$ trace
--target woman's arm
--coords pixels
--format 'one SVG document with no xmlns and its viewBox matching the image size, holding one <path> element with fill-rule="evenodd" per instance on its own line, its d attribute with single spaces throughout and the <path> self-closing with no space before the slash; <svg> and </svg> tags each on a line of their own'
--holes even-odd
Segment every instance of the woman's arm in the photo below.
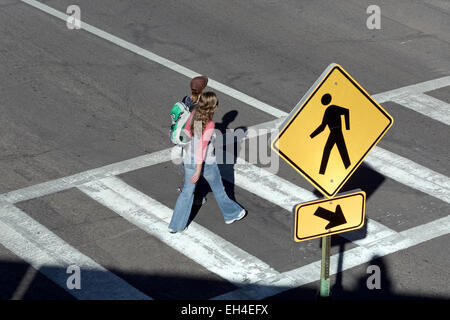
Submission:
<svg viewBox="0 0 450 320">
<path fill-rule="evenodd" d="M 214 131 L 214 122 L 210 121 L 203 132 L 202 136 L 200 140 L 194 142 L 195 160 L 196 166 L 196 170 L 190 181 L 193 185 L 197 182 L 199 178 L 201 173 L 202 167 L 206 154 L 206 149 Z M 201 142 L 199 147 L 198 142 Z"/>
<path fill-rule="evenodd" d="M 196 164 L 196 170 L 193 176 L 191 177 L 190 182 L 191 184 L 195 184 L 198 180 L 200 178 L 202 167 L 202 163 L 198 163 L 200 164 Z"/>
<path fill-rule="evenodd" d="M 203 163 L 204 160 L 206 155 L 206 150 L 213 133 L 214 133 L 214 129 L 215 125 L 213 121 L 209 121 L 203 133 L 200 141 L 196 141 L 196 142 L 200 142 L 200 145 L 195 145 L 194 143 L 195 149 L 195 158 L 196 162 L 194 163 Z"/>
</svg>

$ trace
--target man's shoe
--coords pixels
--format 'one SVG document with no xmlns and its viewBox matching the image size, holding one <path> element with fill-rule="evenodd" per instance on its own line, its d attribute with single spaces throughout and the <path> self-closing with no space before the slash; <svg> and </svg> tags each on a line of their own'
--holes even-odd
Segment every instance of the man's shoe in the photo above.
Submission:
<svg viewBox="0 0 450 320">
<path fill-rule="evenodd" d="M 238 221 L 245 217 L 247 213 L 245 209 L 243 209 L 239 214 L 237 218 L 232 219 L 228 221 L 225 221 L 226 224 L 230 224 L 234 222 L 234 221 Z"/>
</svg>

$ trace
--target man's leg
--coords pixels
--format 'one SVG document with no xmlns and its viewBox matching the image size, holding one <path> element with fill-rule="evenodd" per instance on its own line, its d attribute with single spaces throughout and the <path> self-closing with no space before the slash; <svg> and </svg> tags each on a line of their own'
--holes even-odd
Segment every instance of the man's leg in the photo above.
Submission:
<svg viewBox="0 0 450 320">
<path fill-rule="evenodd" d="M 340 134 L 336 137 L 336 141 L 337 147 L 339 151 L 341 158 L 344 164 L 345 168 L 348 168 L 350 165 L 351 164 L 345 142 L 342 132 L 340 132 Z"/>
<path fill-rule="evenodd" d="M 324 148 L 321 164 L 319 172 L 319 174 L 324 174 L 326 170 L 327 165 L 329 158 L 331 150 L 333 147 L 335 143 L 335 136 L 333 133 L 333 131 L 331 131 L 327 141 Z"/>
</svg>

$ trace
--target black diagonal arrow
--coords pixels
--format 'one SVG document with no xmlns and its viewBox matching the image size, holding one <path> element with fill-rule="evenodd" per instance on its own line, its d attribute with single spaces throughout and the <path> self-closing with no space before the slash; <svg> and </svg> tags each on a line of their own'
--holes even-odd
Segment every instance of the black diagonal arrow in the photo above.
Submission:
<svg viewBox="0 0 450 320">
<path fill-rule="evenodd" d="M 315 211 L 314 215 L 329 221 L 328 225 L 324 229 L 329 229 L 346 223 L 347 222 L 344 216 L 341 208 L 340 205 L 337 205 L 336 209 L 336 213 L 328 210 L 321 207 L 320 207 Z"/>
</svg>

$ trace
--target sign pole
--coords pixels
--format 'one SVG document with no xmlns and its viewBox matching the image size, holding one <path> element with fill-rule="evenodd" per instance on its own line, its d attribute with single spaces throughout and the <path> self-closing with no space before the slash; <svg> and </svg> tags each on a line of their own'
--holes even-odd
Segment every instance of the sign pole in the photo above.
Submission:
<svg viewBox="0 0 450 320">
<path fill-rule="evenodd" d="M 321 268 L 320 291 L 320 297 L 325 298 L 329 297 L 330 295 L 330 280 L 329 276 L 330 262 L 330 252 L 331 240 L 331 236 L 324 236 L 326 237 L 322 237 L 322 251 Z"/>
</svg>

